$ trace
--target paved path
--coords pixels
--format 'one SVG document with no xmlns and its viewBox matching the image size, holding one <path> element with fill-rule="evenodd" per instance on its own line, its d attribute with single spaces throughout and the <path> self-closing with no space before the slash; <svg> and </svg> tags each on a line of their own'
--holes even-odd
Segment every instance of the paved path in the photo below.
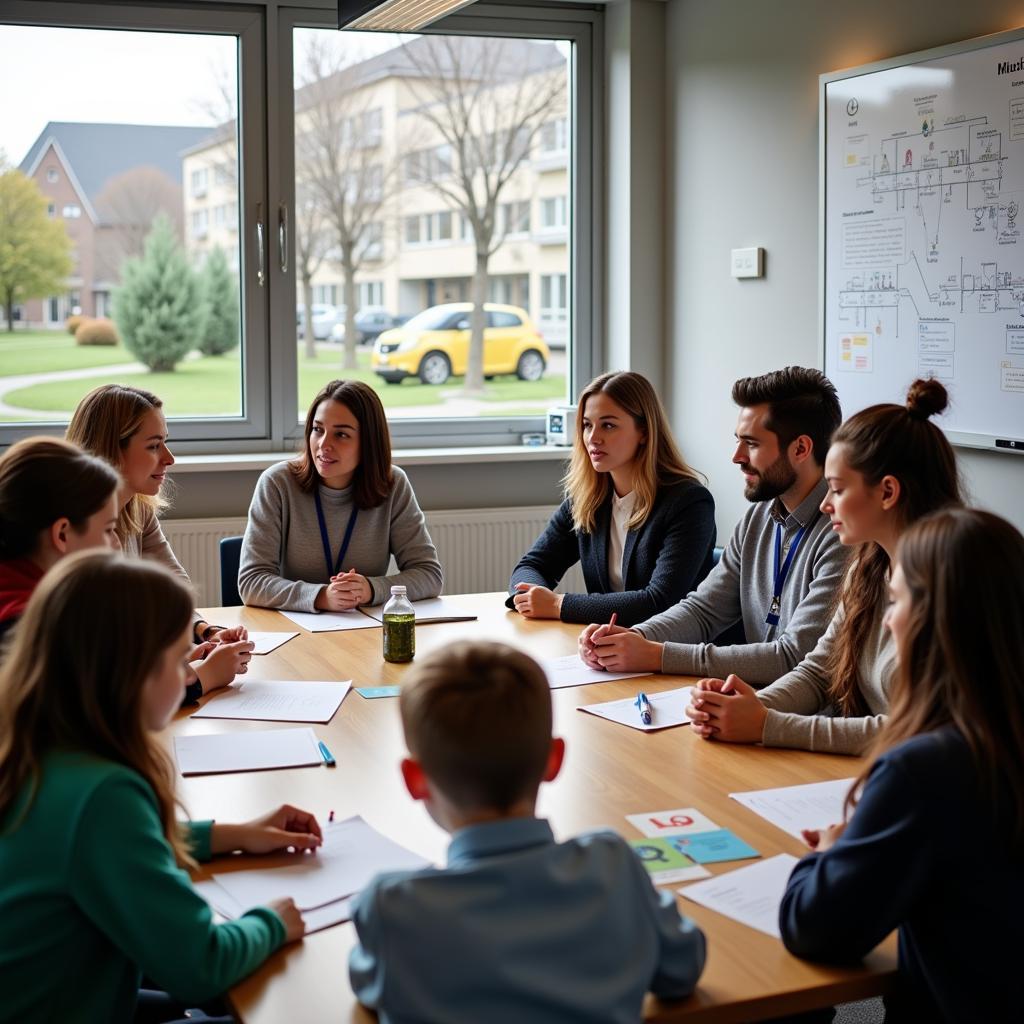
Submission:
<svg viewBox="0 0 1024 1024">
<path fill-rule="evenodd" d="M 44 383 L 102 377 L 116 378 L 117 376 L 145 372 L 146 368 L 144 364 L 136 362 L 61 371 L 55 371 L 0 378 L 0 414 L 18 417 L 27 420 L 42 420 L 51 421 L 64 415 L 59 411 L 46 411 L 27 409 L 7 404 L 4 400 L 6 394 L 19 389 Z"/>
</svg>

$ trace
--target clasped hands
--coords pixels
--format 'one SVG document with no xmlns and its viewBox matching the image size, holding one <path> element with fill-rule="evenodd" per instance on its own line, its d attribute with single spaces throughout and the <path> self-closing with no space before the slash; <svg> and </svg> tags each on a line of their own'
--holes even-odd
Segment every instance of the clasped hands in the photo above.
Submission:
<svg viewBox="0 0 1024 1024">
<path fill-rule="evenodd" d="M 212 639 L 199 644 L 193 649 L 189 657 L 189 667 L 200 681 L 204 693 L 226 686 L 238 675 L 246 673 L 255 645 L 249 640 L 246 628 L 242 625 L 218 630 Z"/>
<path fill-rule="evenodd" d="M 315 608 L 324 611 L 346 611 L 372 602 L 373 592 L 368 579 L 351 569 L 332 576 L 329 582 L 319 593 L 315 601 Z"/>
</svg>

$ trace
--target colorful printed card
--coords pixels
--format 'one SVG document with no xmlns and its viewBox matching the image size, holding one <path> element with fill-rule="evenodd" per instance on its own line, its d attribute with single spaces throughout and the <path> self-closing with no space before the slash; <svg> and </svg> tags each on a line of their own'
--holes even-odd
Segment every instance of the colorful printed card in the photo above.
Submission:
<svg viewBox="0 0 1024 1024">
<path fill-rule="evenodd" d="M 627 820 L 645 836 L 656 837 L 709 832 L 720 830 L 719 826 L 693 807 L 677 809 L 639 814 L 627 815 Z"/>
<path fill-rule="evenodd" d="M 674 848 L 668 839 L 641 839 L 628 841 L 640 858 L 655 884 L 662 884 L 695 880 L 709 877 L 710 873 L 689 856 Z"/>
<path fill-rule="evenodd" d="M 679 852 L 688 856 L 700 864 L 714 863 L 759 857 L 760 853 L 730 831 L 722 829 L 716 831 L 669 837 L 665 841 Z"/>
</svg>

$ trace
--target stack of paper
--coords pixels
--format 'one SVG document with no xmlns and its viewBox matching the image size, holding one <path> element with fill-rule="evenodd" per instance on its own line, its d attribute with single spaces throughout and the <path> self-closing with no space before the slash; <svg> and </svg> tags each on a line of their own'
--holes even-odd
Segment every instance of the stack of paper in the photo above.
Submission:
<svg viewBox="0 0 1024 1024">
<path fill-rule="evenodd" d="M 639 672 L 618 673 L 592 669 L 583 662 L 577 653 L 556 658 L 539 660 L 547 676 L 550 688 L 552 689 L 647 676 L 651 673 Z"/>
<path fill-rule="evenodd" d="M 417 625 L 448 622 L 471 621 L 477 619 L 477 615 L 448 598 L 439 597 L 411 602 L 415 612 L 415 616 Z M 380 622 L 383 617 L 383 605 L 364 607 L 362 612 Z"/>
<path fill-rule="evenodd" d="M 729 794 L 731 797 L 787 833 L 799 839 L 803 829 L 821 829 L 844 820 L 843 804 L 854 779 L 842 779 L 780 788 Z"/>
<path fill-rule="evenodd" d="M 193 714 L 193 718 L 209 718 L 326 723 L 330 721 L 350 689 L 351 681 L 304 681 L 236 680 L 223 693 L 215 695 L 201 708 Z"/>
<path fill-rule="evenodd" d="M 274 868 L 258 868 L 219 873 L 213 880 L 200 883 L 195 887 L 212 907 L 227 918 L 237 917 L 247 909 L 287 897 L 292 898 L 306 920 L 308 930 L 316 930 L 349 919 L 351 897 L 363 889 L 376 874 L 387 871 L 416 870 L 428 866 L 429 862 L 377 832 L 359 816 L 323 826 L 324 844 L 314 853 L 296 854 L 293 863 Z"/>
<path fill-rule="evenodd" d="M 643 731 L 652 731 L 689 724 L 690 720 L 684 711 L 689 704 L 693 686 L 681 688 L 647 695 L 651 711 L 651 724 L 644 724 L 635 698 L 625 698 L 596 704 L 580 706 L 576 709 Z"/>
<path fill-rule="evenodd" d="M 182 775 L 209 774 L 322 765 L 324 761 L 317 738 L 312 728 L 300 728 L 179 736 L 174 738 L 175 757 Z"/>
<path fill-rule="evenodd" d="M 372 628 L 379 628 L 381 623 L 357 610 L 353 609 L 341 612 L 306 612 L 282 610 L 281 614 L 306 630 L 312 633 Z"/>
</svg>

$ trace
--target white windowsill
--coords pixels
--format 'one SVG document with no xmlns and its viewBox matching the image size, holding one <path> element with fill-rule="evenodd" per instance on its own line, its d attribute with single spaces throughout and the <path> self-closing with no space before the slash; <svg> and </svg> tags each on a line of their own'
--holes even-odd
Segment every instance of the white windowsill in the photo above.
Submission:
<svg viewBox="0 0 1024 1024">
<path fill-rule="evenodd" d="M 488 446 L 410 449 L 393 449 L 393 463 L 401 466 L 548 461 L 566 460 L 571 454 L 572 446 Z M 236 471 L 262 471 L 283 460 L 294 457 L 293 452 L 275 453 L 248 453 L 225 455 L 184 455 L 177 458 L 171 474 Z"/>
</svg>

